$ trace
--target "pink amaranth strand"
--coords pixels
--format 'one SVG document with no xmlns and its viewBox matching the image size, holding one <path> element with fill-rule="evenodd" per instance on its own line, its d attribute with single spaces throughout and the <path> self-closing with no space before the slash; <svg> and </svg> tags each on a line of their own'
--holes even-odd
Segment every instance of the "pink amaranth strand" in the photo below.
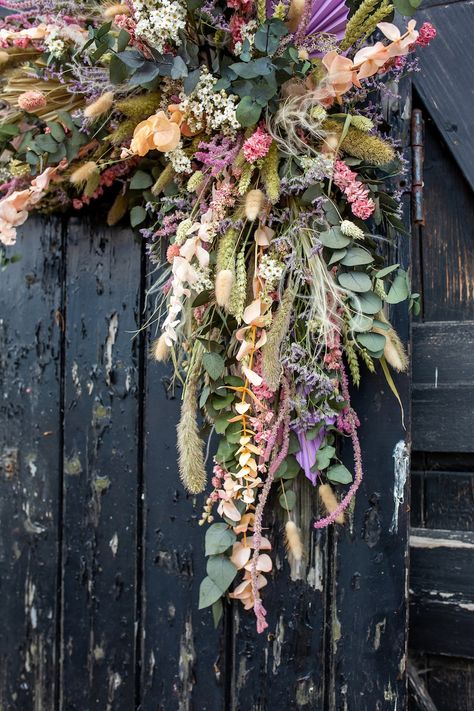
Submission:
<svg viewBox="0 0 474 711">
<path fill-rule="evenodd" d="M 344 367 L 341 371 L 341 377 L 342 393 L 344 398 L 348 403 L 348 412 L 346 416 L 346 420 L 350 426 L 350 434 L 352 442 L 354 459 L 355 475 L 354 481 L 346 495 L 331 514 L 315 522 L 314 527 L 318 529 L 324 528 L 334 522 L 341 512 L 347 508 L 359 487 L 363 477 L 362 458 L 360 444 L 357 433 L 357 429 L 358 419 L 350 405 L 350 398 L 348 384 L 348 379 Z"/>
</svg>

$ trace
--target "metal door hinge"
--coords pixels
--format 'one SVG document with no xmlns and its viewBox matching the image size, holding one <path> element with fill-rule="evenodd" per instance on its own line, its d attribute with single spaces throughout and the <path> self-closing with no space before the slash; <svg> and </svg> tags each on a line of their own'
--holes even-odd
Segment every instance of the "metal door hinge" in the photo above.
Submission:
<svg viewBox="0 0 474 711">
<path fill-rule="evenodd" d="M 424 225 L 425 221 L 424 216 L 424 187 L 423 174 L 424 152 L 424 123 L 421 109 L 413 109 L 411 117 L 411 135 L 412 157 L 412 194 L 413 220 L 414 224 Z"/>
</svg>

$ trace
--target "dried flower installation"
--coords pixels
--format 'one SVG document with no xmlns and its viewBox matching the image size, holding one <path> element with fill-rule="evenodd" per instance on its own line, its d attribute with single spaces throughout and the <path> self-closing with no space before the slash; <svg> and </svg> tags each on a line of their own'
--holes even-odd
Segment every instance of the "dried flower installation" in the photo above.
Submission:
<svg viewBox="0 0 474 711">
<path fill-rule="evenodd" d="M 9 0 L 2 4 L 13 12 L 0 20 L 1 124 L 0 240 L 3 265 L 14 260 L 7 253 L 30 212 L 80 211 L 98 199 L 107 202 L 109 226 L 127 218 L 144 241 L 155 272 L 148 300 L 155 303 L 153 357 L 174 370 L 173 386 L 182 388 L 181 416 L 177 429 L 178 468 L 182 484 L 192 496 L 208 490 L 200 523 L 206 526 L 207 575 L 200 587 L 200 608 L 212 606 L 218 619 L 226 594 L 254 612 L 259 633 L 267 627 L 263 592 L 273 565 L 270 541 L 264 534 L 268 506 L 282 506 L 286 549 L 294 561 L 304 560 L 303 538 L 294 517 L 296 477 L 308 478 L 322 512 L 314 526 L 342 525 L 363 476 L 357 417 L 350 402 L 350 380 L 358 387 L 364 368 L 374 373 L 378 362 L 393 390 L 390 368 L 403 372 L 408 365 L 404 348 L 386 315 L 386 306 L 408 299 L 411 308 L 418 308 L 404 269 L 385 263 L 384 244 L 402 230 L 400 195 L 390 190 L 390 178 L 406 170 L 381 111 L 380 93 L 393 90 L 400 75 L 416 67 L 415 50 L 428 44 L 436 31 L 411 19 L 401 29 L 392 23 L 394 8 L 389 0 L 361 0 L 347 5 L 341 0 L 128 0 L 124 3 L 46 0 L 40 6 Z M 339 459 L 339 443 L 345 436 L 353 446 L 352 472 Z M 410 14 L 419 0 L 393 0 L 401 14 Z M 210 483 L 206 474 L 208 453 L 214 459 Z"/>
</svg>

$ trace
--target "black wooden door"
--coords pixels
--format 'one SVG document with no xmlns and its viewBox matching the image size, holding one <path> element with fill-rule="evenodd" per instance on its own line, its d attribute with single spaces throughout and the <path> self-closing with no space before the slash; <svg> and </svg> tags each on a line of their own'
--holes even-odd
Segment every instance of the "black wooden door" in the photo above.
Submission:
<svg viewBox="0 0 474 711">
<path fill-rule="evenodd" d="M 427 7 L 422 14 L 440 30 L 435 47 L 430 47 L 421 59 L 421 70 L 416 80 L 417 100 L 425 121 L 425 225 L 418 228 L 414 242 L 415 281 L 422 295 L 422 315 L 413 325 L 413 454 L 412 493 L 410 646 L 419 656 L 414 660 L 437 711 L 470 711 L 474 703 L 474 430 L 474 156 L 472 140 L 472 117 L 474 110 L 474 89 L 469 51 L 453 53 L 454 38 L 471 37 L 474 30 L 474 8 L 468 1 L 448 5 Z"/>
<path fill-rule="evenodd" d="M 197 612 L 198 585 L 204 574 L 203 533 L 198 524 L 202 501 L 185 497 L 176 473 L 175 426 L 180 400 L 166 395 L 167 370 L 149 362 L 145 335 L 134 335 L 146 318 L 147 265 L 143 249 L 127 229 L 105 229 L 101 215 L 27 222 L 22 230 L 16 250 L 22 260 L 7 269 L 0 278 L 1 437 L 0 444 L 0 592 L 3 630 L 0 640 L 0 708 L 4 711 L 133 711 L 175 711 L 305 710 L 393 711 L 406 705 L 407 448 L 398 405 L 381 374 L 368 379 L 354 398 L 362 422 L 360 435 L 365 459 L 365 479 L 347 525 L 341 530 L 317 532 L 312 526 L 318 503 L 307 482 L 300 490 L 300 524 L 309 554 L 302 566 L 290 569 L 281 548 L 277 549 L 277 571 L 267 590 L 269 630 L 258 638 L 253 620 L 229 604 L 222 627 L 214 631 L 210 613 Z M 402 99 L 389 107 L 405 148 L 409 143 L 410 97 L 405 90 Z M 403 304 L 390 315 L 403 339 L 408 336 L 408 318 Z M 409 242 L 403 237 L 392 259 L 409 268 Z M 408 380 L 402 376 L 396 382 L 408 413 Z M 268 521 L 271 536 L 280 532 L 281 521 Z M 406 193 L 406 220 L 411 211 Z"/>
</svg>

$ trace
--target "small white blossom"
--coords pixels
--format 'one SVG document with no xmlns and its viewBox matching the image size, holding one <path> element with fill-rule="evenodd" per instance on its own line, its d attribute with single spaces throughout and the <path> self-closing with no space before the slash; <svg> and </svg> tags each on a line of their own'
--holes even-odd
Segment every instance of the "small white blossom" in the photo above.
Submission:
<svg viewBox="0 0 474 711">
<path fill-rule="evenodd" d="M 275 285 L 282 277 L 285 267 L 283 263 L 275 257 L 265 253 L 260 260 L 258 270 L 259 274 L 265 281 L 269 287 Z"/>
<path fill-rule="evenodd" d="M 138 0 L 133 3 L 134 17 L 136 24 L 135 33 L 159 52 L 163 52 L 166 44 L 172 42 L 176 45 L 181 45 L 179 31 L 186 28 L 186 7 L 178 0 L 156 0 L 155 2 Z"/>
<path fill-rule="evenodd" d="M 183 152 L 182 145 L 178 145 L 175 149 L 165 154 L 166 158 L 168 158 L 173 168 L 176 173 L 188 173 L 192 172 L 192 168 L 190 158 Z"/>
<path fill-rule="evenodd" d="M 214 286 L 213 281 L 211 277 L 211 271 L 209 267 L 194 266 L 195 271 L 196 275 L 196 279 L 192 286 L 193 291 L 200 293 L 206 290 L 212 290 Z"/>
<path fill-rule="evenodd" d="M 65 50 L 65 45 L 64 41 L 60 38 L 59 33 L 56 31 L 48 35 L 44 40 L 44 44 L 50 55 L 51 55 L 55 58 L 60 58 L 63 54 Z"/>
<path fill-rule="evenodd" d="M 184 112 L 187 123 L 193 132 L 199 132 L 204 130 L 208 132 L 219 131 L 227 135 L 233 135 L 240 127 L 235 113 L 237 97 L 232 95 L 228 96 L 224 90 L 215 92 L 214 87 L 218 79 L 208 72 L 207 68 L 202 68 L 200 80 L 191 95 L 187 97 L 184 93 L 180 93 L 180 109 Z"/>
</svg>

